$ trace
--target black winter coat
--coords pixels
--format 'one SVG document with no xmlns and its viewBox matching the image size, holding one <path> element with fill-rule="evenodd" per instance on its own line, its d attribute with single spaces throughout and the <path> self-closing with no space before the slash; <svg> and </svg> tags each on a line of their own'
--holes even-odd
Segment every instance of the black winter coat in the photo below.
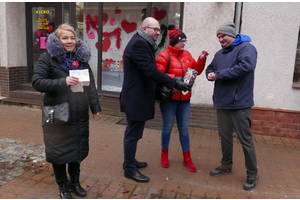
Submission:
<svg viewBox="0 0 300 200">
<path fill-rule="evenodd" d="M 155 94 L 156 82 L 163 85 L 167 85 L 168 87 L 172 88 L 176 85 L 176 80 L 172 78 L 160 71 L 156 67 L 155 56 L 154 51 L 150 43 L 138 34 L 135 34 L 126 46 L 123 57 L 124 61 L 124 78 L 122 90 L 120 97 L 120 101 L 121 111 L 124 112 L 129 119 L 137 121 L 145 121 L 154 118 Z"/>
<path fill-rule="evenodd" d="M 87 157 L 89 150 L 89 106 L 93 114 L 101 111 L 93 74 L 88 62 L 83 62 L 83 69 L 89 69 L 90 81 L 90 86 L 84 86 L 84 92 L 73 93 L 70 88 L 66 83 L 67 72 L 60 67 L 56 58 L 50 56 L 49 52 L 45 52 L 40 58 L 36 65 L 32 79 L 32 84 L 35 89 L 40 92 L 45 93 L 44 98 L 44 105 L 56 105 L 68 101 L 70 106 L 70 110 L 71 122 L 63 125 L 43 125 L 44 140 L 46 149 L 46 160 L 51 163 L 56 164 L 63 164 L 76 162 L 78 163 Z"/>
</svg>

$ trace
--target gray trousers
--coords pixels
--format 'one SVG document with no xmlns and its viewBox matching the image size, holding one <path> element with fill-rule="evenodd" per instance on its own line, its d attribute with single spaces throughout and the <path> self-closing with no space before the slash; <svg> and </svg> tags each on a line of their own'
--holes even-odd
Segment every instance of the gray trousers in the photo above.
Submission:
<svg viewBox="0 0 300 200">
<path fill-rule="evenodd" d="M 245 166 L 247 170 L 247 175 L 257 175 L 257 162 L 255 150 L 253 142 L 253 138 L 250 130 L 251 128 L 251 107 L 246 109 L 217 109 L 218 130 L 221 138 L 222 158 L 221 164 L 231 168 L 233 163 L 232 159 L 233 155 L 233 134 L 234 130 L 237 132 L 238 138 L 242 146 L 245 158 Z"/>
</svg>

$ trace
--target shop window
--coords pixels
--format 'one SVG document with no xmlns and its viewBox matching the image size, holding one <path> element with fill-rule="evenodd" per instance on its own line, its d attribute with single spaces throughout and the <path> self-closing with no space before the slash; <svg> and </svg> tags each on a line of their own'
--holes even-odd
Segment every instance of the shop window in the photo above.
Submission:
<svg viewBox="0 0 300 200">
<path fill-rule="evenodd" d="M 75 24 L 75 28 L 78 38 L 84 40 L 89 45 L 91 52 L 91 58 L 89 62 L 89 63 L 94 75 L 95 81 L 97 88 L 98 79 L 97 75 L 98 71 L 98 52 L 97 48 L 98 40 L 98 3 L 96 2 L 76 2 L 76 12 L 75 10 L 76 15 Z M 88 16 L 92 17 L 87 20 Z"/>
<path fill-rule="evenodd" d="M 70 23 L 70 3 L 65 2 L 63 3 L 62 4 L 63 18 L 63 23 Z"/>
<path fill-rule="evenodd" d="M 120 92 L 122 88 L 124 72 L 123 74 L 123 58 L 122 58 L 124 50 L 128 42 L 135 33 L 138 27 L 141 26 L 144 14 L 143 11 L 147 6 L 147 3 L 142 2 L 120 3 L 116 3 L 105 2 L 103 5 L 103 17 L 102 50 L 102 90 L 107 91 L 113 91 Z"/>
<path fill-rule="evenodd" d="M 167 48 L 169 42 L 168 31 L 168 25 L 172 24 L 179 28 L 180 16 L 180 2 L 153 2 L 152 5 L 151 16 L 158 20 L 160 24 L 162 32 L 161 33 L 157 41 L 159 48 L 155 55 L 159 55 L 159 52 Z"/>
<path fill-rule="evenodd" d="M 104 91 L 120 92 L 122 88 L 124 72 L 123 71 L 123 53 L 125 48 L 131 37 L 135 34 L 138 27 L 141 26 L 143 20 L 147 15 L 147 13 L 151 13 L 151 16 L 157 19 L 161 26 L 162 32 L 157 42 L 159 49 L 158 53 L 166 48 L 168 44 L 168 33 L 167 28 L 169 24 L 173 24 L 179 27 L 180 9 L 180 2 L 158 2 L 152 3 L 151 12 L 147 12 L 147 7 L 150 3 L 142 2 L 104 2 L 103 7 L 102 22 L 98 22 L 98 3 L 92 3 L 76 2 L 76 20 L 75 25 L 78 36 L 80 38 L 87 42 L 91 50 L 91 59 L 89 63 L 93 71 L 95 78 L 97 84 L 98 80 L 97 74 L 102 74 L 101 90 Z M 102 34 L 102 60 L 98 61 L 98 45 L 98 34 Z M 98 33 L 98 25 L 102 25 L 102 33 Z M 101 62 L 101 67 L 98 68 L 98 62 Z M 103 71 L 98 73 L 98 69 Z"/>
<path fill-rule="evenodd" d="M 296 56 L 295 63 L 294 72 L 293 83 L 293 87 L 298 88 L 300 88 L 300 32 L 299 30 L 298 37 L 297 45 Z"/>
</svg>

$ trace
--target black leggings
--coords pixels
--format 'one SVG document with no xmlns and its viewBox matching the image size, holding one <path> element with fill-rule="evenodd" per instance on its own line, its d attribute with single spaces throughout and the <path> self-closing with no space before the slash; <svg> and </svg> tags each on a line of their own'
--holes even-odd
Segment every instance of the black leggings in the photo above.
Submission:
<svg viewBox="0 0 300 200">
<path fill-rule="evenodd" d="M 65 182 L 67 179 L 66 164 L 59 165 L 55 164 L 52 164 L 52 165 L 54 172 L 56 181 L 58 185 L 59 185 Z M 68 172 L 70 176 L 74 176 L 78 175 L 79 177 L 80 169 L 80 163 L 68 163 Z"/>
</svg>

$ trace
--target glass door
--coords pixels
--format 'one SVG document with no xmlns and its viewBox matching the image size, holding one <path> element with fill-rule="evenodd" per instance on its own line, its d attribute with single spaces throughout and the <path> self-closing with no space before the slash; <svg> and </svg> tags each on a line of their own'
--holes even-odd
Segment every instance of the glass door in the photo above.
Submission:
<svg viewBox="0 0 300 200">
<path fill-rule="evenodd" d="M 40 55 L 46 51 L 46 40 L 50 33 L 54 32 L 57 27 L 62 23 L 62 3 L 41 3 L 39 2 L 35 3 L 26 3 L 26 16 L 27 50 L 27 54 L 28 76 L 28 80 L 30 83 L 33 73 L 34 67 L 40 56 Z"/>
</svg>

